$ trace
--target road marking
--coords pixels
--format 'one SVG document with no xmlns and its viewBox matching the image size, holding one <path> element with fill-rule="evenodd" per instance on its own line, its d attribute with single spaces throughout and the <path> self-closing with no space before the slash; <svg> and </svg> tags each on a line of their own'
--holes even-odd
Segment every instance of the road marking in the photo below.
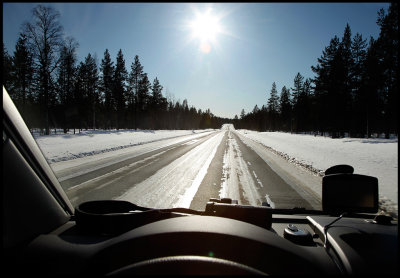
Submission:
<svg viewBox="0 0 400 278">
<path fill-rule="evenodd" d="M 193 140 L 192 140 L 186 143 L 182 144 L 183 145 L 191 145 L 201 140 L 199 139 L 195 139 Z"/>
<path fill-rule="evenodd" d="M 219 144 L 217 144 L 205 162 L 196 176 L 192 184 L 186 191 L 183 196 L 180 200 L 178 207 L 187 207 L 189 208 L 192 201 L 194 197 L 197 192 L 200 185 L 204 178 L 207 173 L 207 169 L 208 169 L 210 164 L 216 153 Z"/>
<path fill-rule="evenodd" d="M 254 170 L 253 169 L 253 174 L 256 179 L 257 183 L 260 184 L 261 187 L 263 187 L 263 184 L 262 183 L 258 178 Z"/>
</svg>

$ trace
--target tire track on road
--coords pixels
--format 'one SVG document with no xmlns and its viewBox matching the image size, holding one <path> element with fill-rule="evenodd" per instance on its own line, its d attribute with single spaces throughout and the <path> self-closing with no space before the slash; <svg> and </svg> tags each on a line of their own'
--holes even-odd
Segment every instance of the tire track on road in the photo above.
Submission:
<svg viewBox="0 0 400 278">
<path fill-rule="evenodd" d="M 66 192 L 71 201 L 74 205 L 85 201 L 103 199 L 111 199 L 120 196 L 130 188 L 152 176 L 161 169 L 169 165 L 174 161 L 215 136 L 215 133 L 203 137 L 198 141 L 194 142 L 190 140 L 173 145 L 119 162 L 108 167 L 102 168 L 101 171 L 92 172 L 81 177 L 82 181 L 78 181 L 74 184 L 67 187 Z M 66 187 L 65 182 L 62 186 Z M 191 142 L 191 144 L 186 143 Z"/>
</svg>

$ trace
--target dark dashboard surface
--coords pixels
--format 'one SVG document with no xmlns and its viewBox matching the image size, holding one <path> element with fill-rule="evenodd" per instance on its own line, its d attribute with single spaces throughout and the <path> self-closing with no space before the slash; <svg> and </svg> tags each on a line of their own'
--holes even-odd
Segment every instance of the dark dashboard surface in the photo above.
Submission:
<svg viewBox="0 0 400 278">
<path fill-rule="evenodd" d="M 29 245 L 24 256 L 33 272 L 53 274 L 80 274 L 84 273 L 97 274 L 157 274 L 157 269 L 163 274 L 193 274 L 197 273 L 210 274 L 204 269 L 214 269 L 212 273 L 273 274 L 375 274 L 394 273 L 397 269 L 397 222 L 387 225 L 375 224 L 372 219 L 354 218 L 341 219 L 328 229 L 329 248 L 324 248 L 323 226 L 333 221 L 334 217 L 310 216 L 274 215 L 272 219 L 272 227 L 268 229 L 233 219 L 211 216 L 181 215 L 145 225 L 117 235 L 105 235 L 83 232 L 74 221 L 70 221 L 52 233 L 40 236 Z M 285 235 L 289 224 L 294 228 L 309 234 L 306 240 L 297 240 Z M 385 257 L 378 256 L 385 251 Z"/>
</svg>

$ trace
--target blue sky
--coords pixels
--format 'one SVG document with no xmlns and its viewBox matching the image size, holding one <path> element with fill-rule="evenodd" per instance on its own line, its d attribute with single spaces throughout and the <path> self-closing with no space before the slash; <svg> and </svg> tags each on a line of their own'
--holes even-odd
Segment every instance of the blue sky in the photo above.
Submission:
<svg viewBox="0 0 400 278">
<path fill-rule="evenodd" d="M 388 9 L 389 3 L 217 3 L 211 4 L 197 3 L 43 3 L 53 7 L 61 13 L 60 22 L 64 29 L 65 36 L 73 36 L 79 43 L 78 58 L 80 62 L 90 53 L 96 56 L 99 65 L 107 47 L 114 62 L 117 52 L 122 48 L 128 72 L 135 56 L 137 54 L 151 82 L 156 76 L 164 88 L 163 94 L 173 95 L 175 101 L 187 99 L 189 104 L 203 110 L 209 108 L 216 116 L 232 118 L 240 114 L 242 107 L 247 112 L 251 111 L 256 104 L 260 107 L 266 103 L 274 81 L 280 94 L 282 86 L 293 87 L 294 76 L 299 72 L 306 78 L 313 77 L 311 66 L 316 64 L 324 49 L 336 34 L 341 39 L 346 23 L 350 24 L 353 37 L 358 31 L 364 38 L 379 37 L 379 28 L 376 23 L 377 13 L 380 8 Z M 13 53 L 23 21 L 31 21 L 31 10 L 39 3 L 3 3 L 3 41 L 9 53 Z M 215 41 L 210 42 L 211 50 L 207 53 L 201 52 L 199 39 L 192 38 L 193 30 L 188 26 L 196 17 L 196 13 L 204 13 L 211 8 L 210 14 L 218 18 L 222 31 L 215 35 Z"/>
</svg>

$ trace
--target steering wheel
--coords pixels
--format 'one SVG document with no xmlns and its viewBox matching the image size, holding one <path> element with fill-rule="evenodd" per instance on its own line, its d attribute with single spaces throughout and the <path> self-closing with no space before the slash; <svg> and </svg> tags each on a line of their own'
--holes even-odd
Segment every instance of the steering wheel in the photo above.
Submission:
<svg viewBox="0 0 400 278">
<path fill-rule="evenodd" d="M 227 274 L 256 274 L 260 275 L 273 274 L 320 274 L 324 272 L 315 265 L 313 255 L 274 233 L 266 229 L 240 221 L 226 218 L 209 216 L 185 216 L 158 221 L 132 230 L 110 240 L 104 248 L 95 256 L 93 269 L 108 275 L 143 274 L 186 274 L 190 275 Z"/>
<path fill-rule="evenodd" d="M 213 258 L 201 256 L 172 256 L 168 257 L 165 257 L 147 260 L 132 264 L 109 273 L 110 276 L 121 275 L 161 275 L 159 274 L 168 275 L 204 275 L 267 275 L 266 273 L 245 265 L 239 263 L 217 258 Z"/>
</svg>

